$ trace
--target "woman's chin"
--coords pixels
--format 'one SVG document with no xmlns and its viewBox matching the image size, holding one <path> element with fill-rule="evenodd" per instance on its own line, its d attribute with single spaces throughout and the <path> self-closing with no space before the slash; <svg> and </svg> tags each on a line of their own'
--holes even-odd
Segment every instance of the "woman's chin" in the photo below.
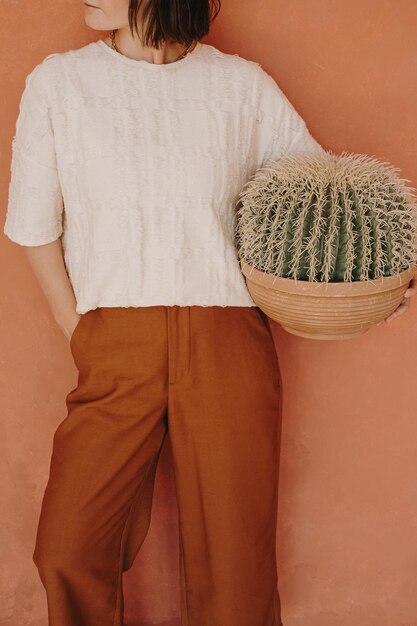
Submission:
<svg viewBox="0 0 417 626">
<path fill-rule="evenodd" d="M 85 11 L 84 18 L 85 24 L 89 27 L 95 30 L 104 31 L 108 30 L 108 26 L 107 28 L 103 23 L 103 20 L 100 20 L 97 15 L 96 17 L 93 12 L 88 10 L 88 7 L 86 7 L 87 10 Z"/>
</svg>

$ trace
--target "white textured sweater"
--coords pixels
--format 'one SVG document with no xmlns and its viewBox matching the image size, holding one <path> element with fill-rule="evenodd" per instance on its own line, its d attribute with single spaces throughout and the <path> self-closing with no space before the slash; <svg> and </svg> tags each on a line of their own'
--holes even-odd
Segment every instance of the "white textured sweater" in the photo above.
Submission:
<svg viewBox="0 0 417 626">
<path fill-rule="evenodd" d="M 27 76 L 12 144 L 11 176 L 4 233 L 14 242 L 27 246 L 45 245 L 61 237 L 65 263 L 80 314 L 100 306 L 198 305 L 205 306 L 254 306 L 241 271 L 234 243 L 235 211 L 238 192 L 257 168 L 286 154 L 324 150 L 310 134 L 305 123 L 270 75 L 257 63 L 200 42 L 184 59 L 163 65 L 125 57 L 100 40 L 74 50 L 47 55 Z"/>
</svg>

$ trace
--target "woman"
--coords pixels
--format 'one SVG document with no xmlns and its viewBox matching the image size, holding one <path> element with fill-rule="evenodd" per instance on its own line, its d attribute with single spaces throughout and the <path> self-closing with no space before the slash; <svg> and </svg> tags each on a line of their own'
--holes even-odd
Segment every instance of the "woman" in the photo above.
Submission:
<svg viewBox="0 0 417 626">
<path fill-rule="evenodd" d="M 24 247 L 56 320 L 68 339 L 79 374 L 77 387 L 66 396 L 68 413 L 55 432 L 48 484 L 45 490 L 33 557 L 47 593 L 49 620 L 51 626 L 120 626 L 123 622 L 122 572 L 129 569 L 144 539 L 150 520 L 154 476 L 163 440 L 169 433 L 178 498 L 182 624 L 189 626 L 276 626 L 281 624 L 275 552 L 280 424 L 282 396 L 281 376 L 268 319 L 249 296 L 234 248 L 234 207 L 238 192 L 258 167 L 283 155 L 323 150 L 277 84 L 257 63 L 200 42 L 220 8 L 210 0 L 170 1 L 97 0 L 85 6 L 85 20 L 92 29 L 112 31 L 109 37 L 66 52 L 50 54 L 28 74 L 16 125 L 5 235 Z"/>
</svg>

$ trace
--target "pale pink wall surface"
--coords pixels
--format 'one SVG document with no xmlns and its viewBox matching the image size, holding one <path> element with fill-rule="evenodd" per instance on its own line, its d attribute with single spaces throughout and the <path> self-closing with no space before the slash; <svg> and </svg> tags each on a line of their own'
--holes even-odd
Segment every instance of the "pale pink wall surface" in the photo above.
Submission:
<svg viewBox="0 0 417 626">
<path fill-rule="evenodd" d="M 416 378 L 417 328 L 417 302 L 412 301 L 409 312 L 389 325 L 379 325 L 361 337 L 346 341 L 319 342 L 289 335 L 272 322 L 284 382 L 284 413 L 281 460 L 278 536 L 279 583 L 284 626 L 417 626 L 417 391 Z M 417 187 L 417 6 L 414 0 L 322 0 L 276 1 L 223 0 L 222 10 L 206 41 L 222 49 L 257 61 L 270 72 L 308 124 L 311 132 L 326 149 L 367 153 L 401 167 L 401 174 Z M 37 520 L 48 471 L 53 432 L 65 415 L 65 396 L 77 381 L 67 341 L 56 325 L 20 248 L 1 235 L 1 334 L 0 509 L 1 513 L 0 624 L 7 626 L 43 626 L 47 625 L 45 594 L 31 560 Z M 14 124 L 25 75 L 48 53 L 75 48 L 104 35 L 84 26 L 82 5 L 62 1 L 2 3 L 0 82 L 3 93 L 7 94 L 0 131 L 1 215 L 4 222 Z M 125 575 L 126 617 L 127 626 L 179 626 L 177 515 L 169 444 L 164 450 L 157 473 L 151 529 L 133 568 Z"/>
</svg>

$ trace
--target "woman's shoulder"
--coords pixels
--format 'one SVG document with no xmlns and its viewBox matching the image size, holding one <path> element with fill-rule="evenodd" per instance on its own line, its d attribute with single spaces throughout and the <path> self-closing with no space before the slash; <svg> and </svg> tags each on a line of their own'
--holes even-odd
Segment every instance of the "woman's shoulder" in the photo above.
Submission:
<svg viewBox="0 0 417 626">
<path fill-rule="evenodd" d="M 57 100 L 61 101 L 63 96 L 67 90 L 72 88 L 77 81 L 77 78 L 94 76 L 95 71 L 100 55 L 96 40 L 77 48 L 72 48 L 64 51 L 49 53 L 31 68 L 25 79 L 25 90 L 29 92 L 42 93 L 51 101 Z"/>
<path fill-rule="evenodd" d="M 41 59 L 31 72 L 38 75 L 57 73 L 63 70 L 66 66 L 70 66 L 91 61 L 97 58 L 96 41 L 94 41 L 77 48 L 73 48 L 60 52 L 54 52 L 50 53 Z"/>
<path fill-rule="evenodd" d="M 211 44 L 204 43 L 206 51 L 206 57 L 213 63 L 217 64 L 219 68 L 223 67 L 234 73 L 236 81 L 242 80 L 249 83 L 253 89 L 258 89 L 262 90 L 266 84 L 270 83 L 271 77 L 258 61 L 249 58 L 238 53 L 226 52 Z"/>
<path fill-rule="evenodd" d="M 60 52 L 53 52 L 48 54 L 39 61 L 33 68 L 32 72 L 35 74 L 50 74 L 54 72 L 60 73 L 66 66 L 69 67 L 82 63 L 87 63 L 99 57 L 97 49 L 97 41 L 93 41 L 80 47 L 68 49 Z"/>
</svg>

